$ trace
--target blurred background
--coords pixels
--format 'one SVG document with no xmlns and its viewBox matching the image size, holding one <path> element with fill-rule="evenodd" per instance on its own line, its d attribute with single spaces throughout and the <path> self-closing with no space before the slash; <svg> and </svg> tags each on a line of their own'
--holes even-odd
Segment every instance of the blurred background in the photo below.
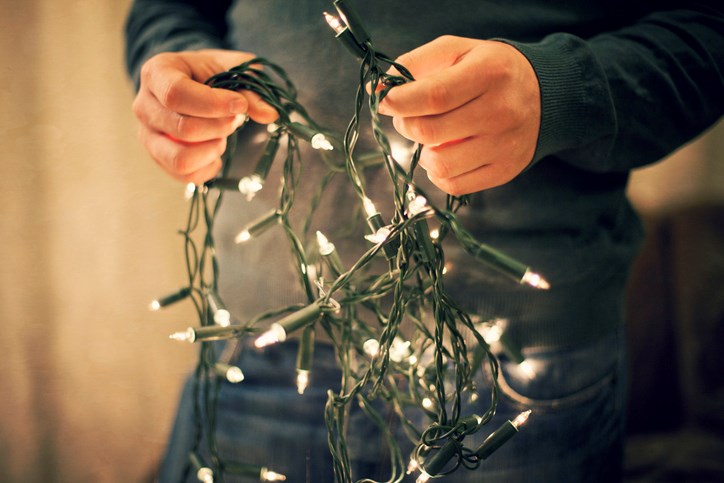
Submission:
<svg viewBox="0 0 724 483">
<path fill-rule="evenodd" d="M 183 187 L 161 174 L 136 141 L 136 124 L 130 109 L 133 94 L 123 67 L 122 26 L 129 1 L 47 0 L 20 2 L 2 1 L 0 23 L 0 271 L 0 482 L 150 482 L 170 427 L 182 379 L 197 359 L 194 346 L 169 342 L 168 333 L 186 327 L 193 318 L 190 308 L 182 304 L 154 314 L 147 310 L 150 299 L 178 288 L 184 279 L 182 243 L 175 231 L 185 222 Z M 637 326 L 632 328 L 633 426 L 629 475 L 632 481 L 670 481 L 649 479 L 680 454 L 680 433 L 686 431 L 703 465 L 712 465 L 707 456 L 724 454 L 720 437 L 724 427 L 724 365 L 719 344 L 724 343 L 724 233 L 724 138 L 722 123 L 663 163 L 634 173 L 630 195 L 647 222 L 650 234 L 631 303 Z M 706 482 L 713 469 L 709 466 L 700 475 Z"/>
</svg>

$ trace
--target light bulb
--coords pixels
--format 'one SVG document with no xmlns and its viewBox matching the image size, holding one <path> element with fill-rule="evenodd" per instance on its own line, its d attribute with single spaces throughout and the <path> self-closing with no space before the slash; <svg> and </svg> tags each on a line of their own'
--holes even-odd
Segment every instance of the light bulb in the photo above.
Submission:
<svg viewBox="0 0 724 483">
<path fill-rule="evenodd" d="M 408 212 L 410 216 L 414 216 L 423 213 L 432 213 L 431 207 L 427 206 L 427 199 L 422 196 L 418 195 L 408 203 Z"/>
<path fill-rule="evenodd" d="M 310 370 L 305 370 L 297 369 L 296 383 L 297 387 L 298 394 L 302 395 L 305 391 L 309 384 L 309 376 Z"/>
<path fill-rule="evenodd" d="M 430 237 L 434 240 L 440 239 L 439 238 L 440 234 L 439 229 L 432 229 L 430 232 Z"/>
<path fill-rule="evenodd" d="M 190 327 L 184 331 L 176 332 L 168 336 L 170 339 L 180 341 L 185 341 L 193 343 L 197 337 L 193 328 Z"/>
<path fill-rule="evenodd" d="M 431 477 L 428 473 L 423 470 L 422 470 L 420 475 L 419 476 L 416 481 L 416 483 L 425 483 L 429 481 Z"/>
<path fill-rule="evenodd" d="M 198 480 L 204 483 L 213 483 L 214 481 L 213 471 L 207 467 L 203 467 L 198 470 L 196 475 Z"/>
<path fill-rule="evenodd" d="M 434 403 L 432 400 L 432 399 L 425 397 L 422 401 L 422 405 L 424 409 L 430 410 L 434 407 Z"/>
<path fill-rule="evenodd" d="M 365 197 L 364 197 L 362 201 L 363 201 L 363 206 L 367 217 L 371 217 L 379 213 L 374 204 L 369 198 Z"/>
<path fill-rule="evenodd" d="M 518 433 L 519 429 L 529 418 L 532 411 L 528 410 L 522 412 L 515 418 L 511 421 L 505 421 L 499 428 L 489 435 L 477 449 L 474 454 L 481 459 L 486 459 L 506 442 Z"/>
<path fill-rule="evenodd" d="M 186 200 L 190 200 L 194 195 L 196 191 L 196 185 L 193 183 L 187 183 L 184 190 L 184 199 Z"/>
<path fill-rule="evenodd" d="M 527 284 L 535 288 L 546 290 L 550 289 L 550 284 L 540 275 L 531 271 L 529 268 L 524 274 L 520 281 L 521 284 Z"/>
<path fill-rule="evenodd" d="M 254 343 L 255 347 L 259 348 L 263 348 L 276 343 L 283 342 L 286 338 L 286 330 L 279 324 L 275 323 L 270 326 L 270 328 L 256 339 Z"/>
<path fill-rule="evenodd" d="M 372 338 L 367 340 L 363 344 L 363 349 L 366 354 L 373 358 L 378 356 L 380 347 L 379 343 L 376 339 Z"/>
<path fill-rule="evenodd" d="M 323 150 L 330 151 L 334 149 L 331 143 L 325 136 L 323 133 L 317 133 L 311 138 L 310 142 L 313 149 L 319 150 Z"/>
<path fill-rule="evenodd" d="M 374 244 L 379 244 L 385 242 L 389 236 L 391 231 L 387 226 L 379 228 L 374 234 L 369 234 L 364 236 L 365 239 Z"/>
<path fill-rule="evenodd" d="M 525 360 L 518 364 L 519 369 L 530 379 L 534 379 L 536 376 L 536 372 L 533 363 L 529 360 Z"/>
<path fill-rule="evenodd" d="M 340 34 L 344 31 L 346 27 L 338 17 L 331 14 L 327 12 L 323 12 L 324 17 L 327 23 L 333 30 L 336 34 Z"/>
<path fill-rule="evenodd" d="M 329 255 L 335 251 L 335 245 L 329 241 L 325 235 L 321 231 L 316 231 L 317 245 L 318 243 L 319 251 L 320 255 L 325 256 Z"/>
<path fill-rule="evenodd" d="M 235 238 L 235 243 L 239 244 L 247 241 L 251 239 L 251 235 L 248 229 L 243 229 Z"/>
<path fill-rule="evenodd" d="M 242 371 L 239 367 L 235 366 L 230 366 L 226 372 L 226 379 L 231 383 L 235 384 L 243 381 L 245 377 Z"/>
<path fill-rule="evenodd" d="M 517 429 L 527 421 L 532 411 L 531 410 L 527 410 L 523 412 L 522 412 L 510 423 Z"/>
<path fill-rule="evenodd" d="M 229 311 L 225 309 L 218 309 L 214 314 L 213 318 L 215 323 L 220 326 L 225 327 L 230 325 L 231 321 L 231 315 Z"/>
<path fill-rule="evenodd" d="M 282 474 L 269 470 L 265 466 L 261 470 L 259 479 L 262 481 L 286 481 L 286 476 Z"/>
<path fill-rule="evenodd" d="M 405 341 L 399 337 L 395 337 L 391 345 L 390 350 L 390 359 L 395 362 L 399 363 L 410 355 L 410 341 Z"/>
<path fill-rule="evenodd" d="M 253 174 L 253 175 L 244 177 L 239 181 L 238 186 L 239 191 L 244 195 L 247 201 L 251 201 L 254 197 L 263 187 L 263 179 L 258 174 Z"/>
<path fill-rule="evenodd" d="M 407 467 L 406 474 L 410 474 L 414 472 L 420 468 L 420 466 L 416 458 L 413 455 L 410 460 Z"/>
<path fill-rule="evenodd" d="M 162 308 L 177 302 L 184 299 L 189 296 L 191 292 L 190 288 L 186 287 L 175 292 L 165 296 L 158 299 L 154 299 L 149 305 L 149 310 L 153 311 L 157 311 Z"/>
</svg>

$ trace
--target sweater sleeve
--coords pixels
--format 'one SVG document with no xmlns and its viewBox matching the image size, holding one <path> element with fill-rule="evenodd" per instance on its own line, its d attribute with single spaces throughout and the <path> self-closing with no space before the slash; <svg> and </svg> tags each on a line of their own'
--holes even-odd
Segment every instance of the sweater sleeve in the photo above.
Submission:
<svg viewBox="0 0 724 483">
<path fill-rule="evenodd" d="M 226 21 L 226 13 L 231 4 L 231 0 L 135 0 L 130 9 L 125 26 L 125 54 L 127 70 L 138 89 L 141 65 L 149 58 L 158 53 L 166 51 L 194 50 L 205 48 L 228 48 L 225 39 L 228 29 Z"/>
<path fill-rule="evenodd" d="M 534 162 L 551 155 L 584 169 L 599 172 L 623 171 L 657 161 L 714 124 L 724 112 L 724 16 L 712 8 L 668 10 L 649 14 L 634 25 L 587 39 L 564 33 L 553 34 L 536 43 L 510 42 L 528 58 L 537 74 L 541 93 L 541 126 Z"/>
</svg>

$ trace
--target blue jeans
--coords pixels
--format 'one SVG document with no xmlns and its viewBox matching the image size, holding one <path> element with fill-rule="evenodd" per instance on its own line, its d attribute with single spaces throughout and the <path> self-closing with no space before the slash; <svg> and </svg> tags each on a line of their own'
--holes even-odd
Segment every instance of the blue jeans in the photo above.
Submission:
<svg viewBox="0 0 724 483">
<path fill-rule="evenodd" d="M 474 471 L 461 469 L 440 481 L 465 483 L 480 482 L 594 482 L 609 483 L 621 480 L 624 426 L 625 375 L 623 331 L 610 335 L 587 347 L 560 351 L 525 351 L 536 372 L 534 379 L 524 375 L 516 364 L 502 359 L 500 381 L 503 391 L 495 418 L 474 436 L 481 440 L 505 421 L 528 409 L 533 410 L 530 418 L 517 435 L 489 457 Z M 290 341 L 268 348 L 263 352 L 245 348 L 236 364 L 243 369 L 247 379 L 238 384 L 222 383 L 218 401 L 217 444 L 221 458 L 260 465 L 285 474 L 288 482 L 330 483 L 334 481 L 323 415 L 327 389 L 339 387 L 339 375 L 330 346 L 316 348 L 311 384 L 302 397 L 297 393 L 295 383 L 296 343 Z M 192 390 L 190 381 L 185 387 L 173 432 L 160 473 L 160 483 L 196 482 L 195 475 L 183 475 L 194 435 Z M 368 477 L 383 481 L 387 479 L 387 453 L 375 428 L 354 413 L 350 419 L 349 440 L 355 478 Z M 487 399 L 486 378 L 484 374 L 479 384 L 481 398 L 463 411 L 463 415 L 485 411 Z M 224 475 L 224 482 L 254 481 Z M 405 482 L 415 482 L 416 474 L 406 477 Z M 466 439 L 467 446 L 476 447 L 475 440 Z"/>
</svg>

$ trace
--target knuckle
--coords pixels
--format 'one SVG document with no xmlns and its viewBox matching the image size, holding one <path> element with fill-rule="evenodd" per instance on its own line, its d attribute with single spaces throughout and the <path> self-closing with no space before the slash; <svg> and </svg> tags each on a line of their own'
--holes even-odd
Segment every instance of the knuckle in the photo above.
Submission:
<svg viewBox="0 0 724 483">
<path fill-rule="evenodd" d="M 451 91 L 447 84 L 439 82 L 434 84 L 427 90 L 426 97 L 424 101 L 427 106 L 434 112 L 440 112 L 446 109 L 451 95 Z"/>
<path fill-rule="evenodd" d="M 170 154 L 166 164 L 170 170 L 174 173 L 180 174 L 184 174 L 189 172 L 189 149 L 184 149 L 179 146 L 177 146 Z"/>
<path fill-rule="evenodd" d="M 461 185 L 461 183 L 454 178 L 441 178 L 430 176 L 431 182 L 445 193 L 455 196 L 459 196 L 467 194 Z"/>
<path fill-rule="evenodd" d="M 145 122 L 146 118 L 146 113 L 143 102 L 142 102 L 140 94 L 135 97 L 132 103 L 131 108 L 134 115 L 140 122 Z"/>
<path fill-rule="evenodd" d="M 405 124 L 412 137 L 412 140 L 423 144 L 434 144 L 438 142 L 438 131 L 434 123 L 423 117 L 416 118 L 411 118 L 406 120 Z"/>
<path fill-rule="evenodd" d="M 420 159 L 420 165 L 427 171 L 429 175 L 435 178 L 444 179 L 450 178 L 452 172 L 450 163 L 445 156 L 439 156 L 435 153 L 425 149 Z"/>
<path fill-rule="evenodd" d="M 182 95 L 178 79 L 174 79 L 166 84 L 160 97 L 160 102 L 166 107 L 170 109 L 175 111 L 179 105 L 182 99 Z"/>
<path fill-rule="evenodd" d="M 191 119 L 188 117 L 177 113 L 173 113 L 176 119 L 175 124 L 175 131 L 174 135 L 178 138 L 184 140 L 189 139 L 193 132 L 193 128 L 191 125 Z"/>
</svg>

